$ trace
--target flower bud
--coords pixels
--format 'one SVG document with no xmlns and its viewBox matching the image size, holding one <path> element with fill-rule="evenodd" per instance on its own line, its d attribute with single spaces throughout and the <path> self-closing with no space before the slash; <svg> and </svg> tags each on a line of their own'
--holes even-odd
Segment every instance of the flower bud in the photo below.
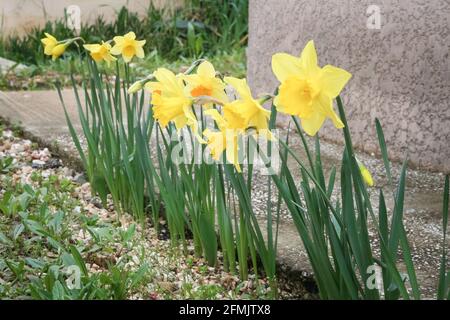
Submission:
<svg viewBox="0 0 450 320">
<path fill-rule="evenodd" d="M 141 90 L 143 86 L 142 83 L 142 81 L 136 81 L 136 82 L 131 85 L 131 86 L 127 91 L 128 94 L 133 94 Z"/>
<path fill-rule="evenodd" d="M 357 160 L 358 165 L 362 176 L 365 183 L 370 187 L 374 186 L 374 182 L 371 174 L 367 168 L 359 161 Z"/>
</svg>

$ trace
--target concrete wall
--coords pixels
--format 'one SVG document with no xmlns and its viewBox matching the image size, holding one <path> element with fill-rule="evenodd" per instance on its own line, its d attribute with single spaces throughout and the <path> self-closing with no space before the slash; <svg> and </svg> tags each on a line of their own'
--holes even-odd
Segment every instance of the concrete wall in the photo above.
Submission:
<svg viewBox="0 0 450 320">
<path fill-rule="evenodd" d="M 13 0 L 0 0 L 0 29 L 3 36 L 13 33 L 22 34 L 33 27 L 44 25 L 47 20 L 52 20 L 59 19 L 64 17 L 64 9 L 71 5 L 76 5 L 80 7 L 81 15 L 81 22 L 86 23 L 93 20 L 99 15 L 103 15 L 105 20 L 109 21 L 115 17 L 115 11 L 119 9 L 123 6 L 127 6 L 132 11 L 146 15 L 146 10 L 151 2 L 157 7 L 164 7 L 173 8 L 181 6 L 184 0 Z"/>
<path fill-rule="evenodd" d="M 450 20 L 450 2 L 446 0 L 380 0 L 374 1 L 318 0 L 314 1 L 298 0 L 250 0 L 250 26 L 248 57 L 248 78 L 255 92 L 272 92 L 277 84 L 270 67 L 272 53 L 283 52 L 298 55 L 309 39 L 315 40 L 320 65 L 330 64 L 341 67 L 352 73 L 353 77 L 342 94 L 355 144 L 360 148 L 370 152 L 378 152 L 374 121 L 377 116 L 382 122 L 391 157 L 400 161 L 408 153 L 411 164 L 428 169 L 450 172 Z M 374 17 L 373 12 L 366 14 L 370 4 L 376 4 L 380 9 L 381 24 L 379 29 L 370 29 L 367 25 L 369 16 Z M 327 122 L 327 126 L 319 133 L 326 138 L 342 141 L 340 133 Z"/>
</svg>

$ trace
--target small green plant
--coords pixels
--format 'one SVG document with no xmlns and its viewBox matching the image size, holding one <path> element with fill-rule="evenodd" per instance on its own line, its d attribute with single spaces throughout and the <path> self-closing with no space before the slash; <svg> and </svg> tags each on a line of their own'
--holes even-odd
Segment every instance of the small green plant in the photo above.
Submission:
<svg viewBox="0 0 450 320">
<path fill-rule="evenodd" d="M 117 300 L 122 300 L 127 297 L 129 292 L 142 282 L 148 270 L 148 266 L 144 263 L 138 270 L 134 272 L 130 272 L 119 268 L 115 266 L 111 267 L 107 273 L 103 273 L 100 277 L 101 284 L 109 288 L 112 299 Z"/>
<path fill-rule="evenodd" d="M 5 174 L 9 172 L 14 169 L 14 162 L 13 164 L 14 159 L 11 157 L 5 157 L 0 159 L 0 173 Z"/>
<path fill-rule="evenodd" d="M 197 299 L 206 300 L 210 300 L 217 299 L 217 295 L 223 292 L 223 287 L 219 285 L 213 284 L 209 284 L 207 285 L 203 285 L 198 287 L 196 290 L 194 295 L 196 300 Z"/>
</svg>

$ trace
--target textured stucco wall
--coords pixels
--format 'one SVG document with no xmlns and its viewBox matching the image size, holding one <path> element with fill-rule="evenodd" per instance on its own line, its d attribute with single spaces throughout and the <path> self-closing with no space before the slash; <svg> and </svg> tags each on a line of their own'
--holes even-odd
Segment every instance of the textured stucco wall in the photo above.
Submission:
<svg viewBox="0 0 450 320">
<path fill-rule="evenodd" d="M 254 92 L 272 92 L 278 83 L 271 71 L 270 62 L 273 53 L 282 52 L 298 55 L 308 40 L 314 38 L 320 65 L 331 64 L 345 69 L 352 73 L 353 77 L 342 94 L 354 141 L 358 147 L 370 152 L 378 152 L 374 121 L 377 116 L 382 122 L 391 157 L 400 161 L 407 153 L 412 164 L 423 168 L 450 172 L 450 160 L 450 4 L 449 0 L 376 0 L 362 1 L 350 0 L 318 0 L 314 1 L 294 0 L 250 0 L 250 26 L 248 57 L 248 77 Z M 378 5 L 381 10 L 381 26 L 380 30 L 367 28 L 368 15 L 366 11 L 371 4 Z M 328 123 L 320 134 L 331 140 L 341 140 L 341 135 Z"/>
</svg>

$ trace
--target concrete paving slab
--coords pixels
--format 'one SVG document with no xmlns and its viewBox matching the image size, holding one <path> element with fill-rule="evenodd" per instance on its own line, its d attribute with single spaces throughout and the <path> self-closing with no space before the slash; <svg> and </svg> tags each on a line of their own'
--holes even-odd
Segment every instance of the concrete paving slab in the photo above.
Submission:
<svg viewBox="0 0 450 320">
<path fill-rule="evenodd" d="M 62 105 L 56 91 L 30 91 L 4 92 L 0 91 L 0 116 L 15 124 L 20 124 L 30 133 L 40 137 L 44 137 L 48 135 L 55 135 L 64 133 L 68 133 L 66 121 L 64 114 Z M 76 102 L 74 94 L 72 90 L 63 90 L 62 92 L 69 114 L 74 122 L 74 126 L 79 126 L 78 116 L 76 106 Z"/>
<path fill-rule="evenodd" d="M 28 67 L 24 65 L 11 60 L 0 57 L 0 71 L 3 75 L 4 74 L 10 70 L 13 69 L 16 71 L 17 71 L 23 70 Z"/>
</svg>

